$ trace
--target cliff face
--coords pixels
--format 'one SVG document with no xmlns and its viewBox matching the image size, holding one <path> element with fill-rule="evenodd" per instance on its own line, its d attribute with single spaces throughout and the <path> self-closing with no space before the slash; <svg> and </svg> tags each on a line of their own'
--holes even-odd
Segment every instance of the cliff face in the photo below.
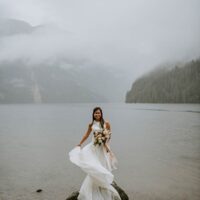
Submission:
<svg viewBox="0 0 200 200">
<path fill-rule="evenodd" d="M 132 85 L 131 90 L 126 93 L 126 103 L 185 103 L 200 103 L 200 59 L 186 63 L 182 66 L 175 66 L 171 69 L 163 68 L 158 69 L 148 74 L 146 74 L 142 77 L 136 80 Z"/>
</svg>

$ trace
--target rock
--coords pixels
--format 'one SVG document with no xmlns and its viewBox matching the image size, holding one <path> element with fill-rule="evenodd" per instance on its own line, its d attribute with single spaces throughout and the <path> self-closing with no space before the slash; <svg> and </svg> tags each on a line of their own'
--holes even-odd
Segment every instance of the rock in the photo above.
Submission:
<svg viewBox="0 0 200 200">
<path fill-rule="evenodd" d="M 123 190 L 117 185 L 115 181 L 114 180 L 112 184 L 113 186 L 118 192 L 122 200 L 129 200 L 128 196 L 127 195 L 124 190 Z"/>
<path fill-rule="evenodd" d="M 125 190 L 123 190 L 117 185 L 115 181 L 113 181 L 112 185 L 118 192 L 122 200 L 129 200 L 128 196 L 127 195 L 124 191 Z M 77 198 L 79 194 L 79 193 L 80 192 L 77 191 L 73 192 L 69 197 L 68 196 L 66 200 L 77 200 Z"/>
<path fill-rule="evenodd" d="M 75 192 L 74 192 L 65 200 L 77 200 L 77 198 L 79 194 L 79 192 L 77 191 Z"/>
<path fill-rule="evenodd" d="M 35 191 L 37 192 L 42 192 L 42 189 L 38 189 L 38 190 Z"/>
</svg>

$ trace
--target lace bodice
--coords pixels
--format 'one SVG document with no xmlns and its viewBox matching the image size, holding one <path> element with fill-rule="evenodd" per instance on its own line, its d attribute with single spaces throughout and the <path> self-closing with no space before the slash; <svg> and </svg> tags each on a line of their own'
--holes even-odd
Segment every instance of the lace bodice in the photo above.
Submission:
<svg viewBox="0 0 200 200">
<path fill-rule="evenodd" d="M 96 131 L 103 131 L 103 127 L 102 129 L 100 122 L 95 120 L 94 121 L 92 126 L 92 130 L 93 132 Z"/>
<path fill-rule="evenodd" d="M 94 121 L 92 127 L 91 126 L 93 134 L 91 135 L 93 135 L 92 138 L 92 142 L 94 142 L 95 138 L 94 133 L 95 131 L 100 132 L 104 131 L 103 130 L 103 128 L 101 126 L 100 122 L 95 120 Z M 106 123 L 104 123 L 104 129 L 106 129 Z"/>
</svg>

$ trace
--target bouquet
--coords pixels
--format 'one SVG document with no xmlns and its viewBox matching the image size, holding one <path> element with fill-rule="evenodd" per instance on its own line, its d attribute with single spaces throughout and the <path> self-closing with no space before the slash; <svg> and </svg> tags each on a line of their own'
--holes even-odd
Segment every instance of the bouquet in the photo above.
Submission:
<svg viewBox="0 0 200 200">
<path fill-rule="evenodd" d="M 107 129 L 103 129 L 103 130 L 104 131 L 100 132 L 95 131 L 94 134 L 94 139 L 95 137 L 94 143 L 95 147 L 97 145 L 101 146 L 99 145 L 104 145 L 106 149 L 107 152 L 110 152 L 110 150 L 107 145 L 106 142 L 108 142 L 110 140 L 111 136 L 111 131 Z"/>
</svg>

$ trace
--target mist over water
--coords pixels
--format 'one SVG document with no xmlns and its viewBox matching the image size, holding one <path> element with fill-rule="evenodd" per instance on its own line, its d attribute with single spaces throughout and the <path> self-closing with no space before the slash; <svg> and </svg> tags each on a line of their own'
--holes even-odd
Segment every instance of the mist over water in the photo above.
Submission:
<svg viewBox="0 0 200 200">
<path fill-rule="evenodd" d="M 200 198 L 200 124 L 200 106 L 197 104 L 134 104 L 112 103 L 106 103 L 104 104 L 98 104 L 102 107 L 105 119 L 110 121 L 113 136 L 111 142 L 111 147 L 118 159 L 118 169 L 113 171 L 117 184 L 125 190 L 131 199 L 151 199 L 176 199 L 174 200 L 191 199 L 196 200 Z M 34 105 L 28 104 L 16 105 L 0 105 L 0 198 L 8 200 L 18 199 L 22 200 L 49 199 L 64 199 L 74 191 L 79 189 L 86 175 L 85 173 L 71 163 L 68 158 L 68 153 L 75 145 L 79 143 L 88 126 L 91 121 L 92 111 L 96 104 L 56 104 Z M 91 141 L 91 135 L 90 135 L 83 145 Z M 39 188 L 43 189 L 42 193 L 34 192 Z"/>
</svg>

